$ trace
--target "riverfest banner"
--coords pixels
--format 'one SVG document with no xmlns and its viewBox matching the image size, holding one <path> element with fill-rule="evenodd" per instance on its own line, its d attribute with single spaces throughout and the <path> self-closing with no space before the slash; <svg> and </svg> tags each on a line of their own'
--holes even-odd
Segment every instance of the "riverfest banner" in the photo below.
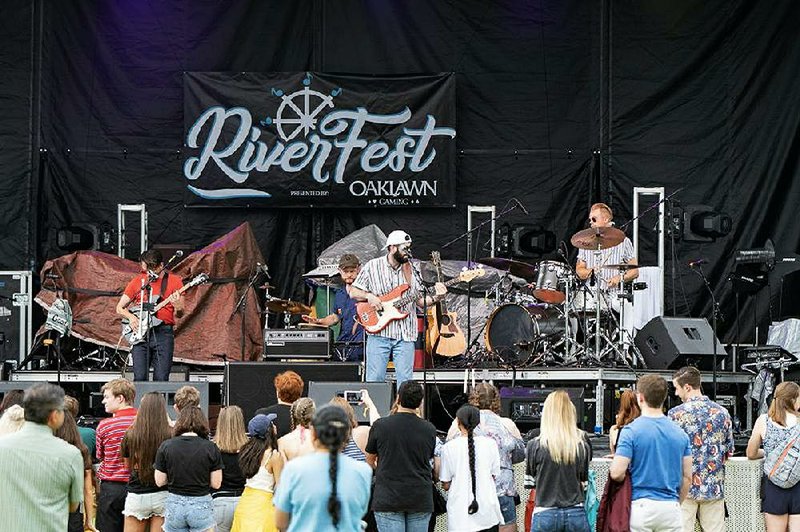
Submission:
<svg viewBox="0 0 800 532">
<path fill-rule="evenodd" d="M 455 77 L 452 73 L 392 78 L 340 76 L 312 72 L 294 73 L 244 73 L 190 72 L 184 74 L 184 117 L 185 131 L 182 173 L 186 186 L 186 204 L 192 206 L 321 207 L 452 207 L 455 203 L 456 114 L 455 97 Z"/>
</svg>

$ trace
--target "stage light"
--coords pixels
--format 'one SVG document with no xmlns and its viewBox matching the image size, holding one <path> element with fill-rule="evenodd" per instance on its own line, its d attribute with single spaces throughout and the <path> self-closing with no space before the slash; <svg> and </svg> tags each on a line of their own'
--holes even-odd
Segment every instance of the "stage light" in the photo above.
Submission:
<svg viewBox="0 0 800 532">
<path fill-rule="evenodd" d="M 93 231 L 89 226 L 81 226 L 73 225 L 58 229 L 56 239 L 58 248 L 65 251 L 89 250 L 95 248 L 96 238 L 96 227 Z"/>
<path fill-rule="evenodd" d="M 682 237 L 684 241 L 699 242 L 712 242 L 718 238 L 726 235 L 731 231 L 732 225 L 732 221 L 729 215 L 716 211 L 711 207 L 704 205 L 690 205 L 685 207 L 683 214 L 683 224 Z"/>
<path fill-rule="evenodd" d="M 543 255 L 551 252 L 556 249 L 556 237 L 554 233 L 545 229 L 541 226 L 524 224 L 516 224 L 511 228 L 510 239 L 510 249 L 512 257 L 527 258 L 539 258 Z"/>
</svg>

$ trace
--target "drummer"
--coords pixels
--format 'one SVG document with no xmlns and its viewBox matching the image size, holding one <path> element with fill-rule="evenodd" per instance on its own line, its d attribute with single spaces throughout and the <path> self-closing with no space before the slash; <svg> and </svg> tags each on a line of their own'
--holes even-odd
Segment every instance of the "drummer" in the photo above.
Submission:
<svg viewBox="0 0 800 532">
<path fill-rule="evenodd" d="M 350 291 L 353 283 L 361 269 L 361 265 L 357 256 L 352 254 L 345 254 L 340 257 L 338 267 L 344 286 L 336 290 L 333 311 L 330 315 L 321 318 L 317 318 L 306 315 L 302 316 L 303 320 L 309 323 L 323 325 L 329 327 L 341 322 L 341 327 L 337 342 L 345 347 L 346 361 L 358 361 L 363 360 L 364 330 L 356 320 L 356 300 L 350 297 Z"/>
<path fill-rule="evenodd" d="M 577 276 L 582 280 L 588 280 L 587 285 L 595 287 L 598 282 L 601 289 L 614 293 L 618 291 L 621 282 L 631 282 L 639 276 L 638 268 L 630 269 L 622 273 L 617 269 L 607 268 L 603 266 L 623 264 L 633 265 L 637 264 L 632 243 L 629 238 L 625 237 L 623 241 L 616 245 L 599 251 L 579 249 L 576 270 Z M 595 203 L 590 207 L 589 220 L 591 228 L 613 227 L 613 213 L 609 206 L 604 203 Z M 590 278 L 594 272 L 594 279 Z"/>
</svg>

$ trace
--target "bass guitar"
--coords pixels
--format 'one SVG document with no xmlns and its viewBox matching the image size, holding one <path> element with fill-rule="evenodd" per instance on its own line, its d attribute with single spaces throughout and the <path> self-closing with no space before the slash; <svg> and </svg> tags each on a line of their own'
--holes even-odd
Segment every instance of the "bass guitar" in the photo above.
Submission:
<svg viewBox="0 0 800 532">
<path fill-rule="evenodd" d="M 446 299 L 442 299 L 431 307 L 428 312 L 427 344 L 433 354 L 445 357 L 452 357 L 463 353 L 466 349 L 466 338 L 457 321 L 457 313 L 448 309 Z M 441 258 L 438 250 L 431 253 L 431 261 L 436 270 L 437 280 L 441 282 Z"/>
<path fill-rule="evenodd" d="M 421 295 L 417 292 L 409 292 L 410 285 L 406 284 L 401 284 L 390 292 L 379 297 L 382 303 L 382 307 L 377 309 L 367 302 L 361 302 L 356 305 L 356 318 L 367 332 L 375 334 L 387 327 L 392 321 L 405 319 L 410 312 L 401 310 L 407 307 Z M 478 277 L 485 275 L 485 271 L 481 267 L 463 271 L 459 275 L 444 284 L 448 287 L 460 282 L 468 282 Z"/>
<path fill-rule="evenodd" d="M 122 335 L 131 346 L 135 345 L 144 341 L 150 328 L 160 325 L 163 321 L 156 317 L 156 313 L 170 303 L 168 298 L 155 305 L 151 310 L 143 310 L 141 305 L 136 305 L 129 308 L 130 312 L 140 317 L 139 322 L 139 326 L 134 330 L 127 319 L 122 319 Z M 176 293 L 182 293 L 195 286 L 208 282 L 209 278 L 207 273 L 202 273 L 180 288 Z"/>
</svg>

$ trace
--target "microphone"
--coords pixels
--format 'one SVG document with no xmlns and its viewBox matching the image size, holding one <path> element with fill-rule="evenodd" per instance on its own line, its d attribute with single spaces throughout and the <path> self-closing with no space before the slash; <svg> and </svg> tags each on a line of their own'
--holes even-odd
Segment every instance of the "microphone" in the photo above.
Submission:
<svg viewBox="0 0 800 532">
<path fill-rule="evenodd" d="M 409 248 L 405 250 L 405 252 L 408 258 L 413 258 L 413 256 L 411 252 L 410 248 Z"/>
<path fill-rule="evenodd" d="M 172 257 L 170 257 L 165 266 L 165 268 L 169 267 L 175 260 L 181 258 L 184 254 L 185 253 L 181 250 L 177 250 Z"/>
<path fill-rule="evenodd" d="M 688 263 L 689 268 L 694 268 L 701 265 L 709 263 L 707 259 L 704 259 L 700 258 L 702 259 L 697 259 Z"/>
<path fill-rule="evenodd" d="M 513 198 L 513 199 L 518 206 L 523 210 L 524 214 L 529 215 L 529 213 L 527 209 L 525 207 L 517 198 Z"/>
<path fill-rule="evenodd" d="M 593 287 L 595 286 L 596 282 L 596 277 L 594 269 L 592 269 L 590 276 L 590 286 Z"/>
<path fill-rule="evenodd" d="M 267 278 L 271 280 L 271 276 L 270 276 L 268 267 L 266 264 L 262 264 L 259 262 L 257 262 L 257 269 L 259 269 Z"/>
</svg>

